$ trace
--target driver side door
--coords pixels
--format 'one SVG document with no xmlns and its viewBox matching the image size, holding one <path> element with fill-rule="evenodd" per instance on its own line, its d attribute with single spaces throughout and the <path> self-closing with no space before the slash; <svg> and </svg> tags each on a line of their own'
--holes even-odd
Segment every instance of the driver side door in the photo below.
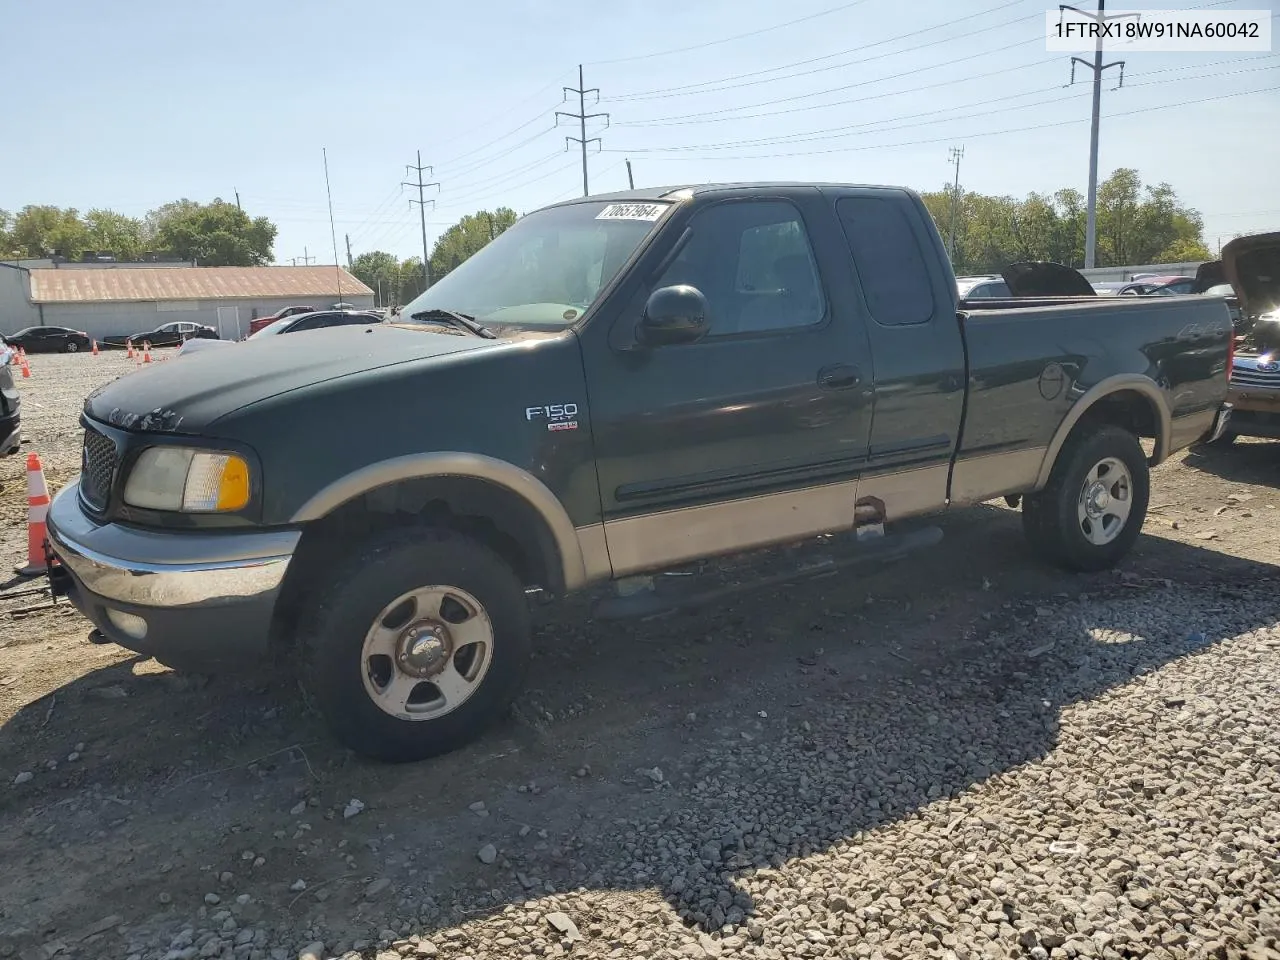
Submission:
<svg viewBox="0 0 1280 960">
<path fill-rule="evenodd" d="M 710 332 L 698 342 L 638 348 L 632 334 L 640 316 L 628 313 L 614 327 L 623 340 L 587 361 L 588 390 L 606 539 L 614 575 L 657 569 L 690 559 L 793 539 L 853 524 L 858 473 L 865 463 L 869 435 L 871 366 L 862 325 L 853 315 L 848 263 L 828 262 L 816 252 L 840 249 L 829 235 L 833 222 L 820 194 L 797 192 L 792 198 L 725 200 L 693 212 L 686 244 L 639 300 L 661 287 L 689 283 L 708 301 Z"/>
</svg>

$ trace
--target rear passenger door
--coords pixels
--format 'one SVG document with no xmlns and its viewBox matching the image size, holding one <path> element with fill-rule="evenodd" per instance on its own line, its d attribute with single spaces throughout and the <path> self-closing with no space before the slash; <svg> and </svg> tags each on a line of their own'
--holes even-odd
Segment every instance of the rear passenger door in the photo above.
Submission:
<svg viewBox="0 0 1280 960">
<path fill-rule="evenodd" d="M 874 416 L 871 429 L 868 466 L 860 485 L 859 498 L 876 497 L 883 500 L 888 521 L 938 508 L 946 503 L 951 456 L 958 446 L 965 393 L 964 349 L 956 312 L 954 278 L 941 267 L 947 254 L 925 219 L 927 213 L 904 191 L 847 189 L 835 191 L 835 207 L 845 235 L 863 301 L 874 366 Z"/>
</svg>

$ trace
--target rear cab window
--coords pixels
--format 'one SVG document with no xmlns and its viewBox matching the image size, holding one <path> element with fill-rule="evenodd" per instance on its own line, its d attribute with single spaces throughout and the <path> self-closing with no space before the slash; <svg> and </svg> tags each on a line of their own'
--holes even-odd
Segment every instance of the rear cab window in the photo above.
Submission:
<svg viewBox="0 0 1280 960">
<path fill-rule="evenodd" d="M 850 248 L 854 266 L 870 316 L 876 323 L 886 326 L 902 326 L 928 323 L 934 315 L 936 306 L 933 294 L 933 281 L 917 233 L 907 215 L 905 204 L 894 196 L 856 196 L 840 198 L 835 205 Z"/>
</svg>

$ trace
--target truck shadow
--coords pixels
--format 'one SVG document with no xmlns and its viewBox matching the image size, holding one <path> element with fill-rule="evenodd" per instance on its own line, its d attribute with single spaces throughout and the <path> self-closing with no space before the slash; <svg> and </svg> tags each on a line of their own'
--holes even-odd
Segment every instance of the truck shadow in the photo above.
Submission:
<svg viewBox="0 0 1280 960">
<path fill-rule="evenodd" d="M 567 603 L 544 616 L 527 690 L 510 720 L 473 747 L 428 763 L 396 768 L 363 763 L 333 746 L 312 716 L 284 705 L 289 691 L 220 680 L 210 687 L 172 674 L 138 674 L 132 661 L 94 672 L 56 690 L 60 712 L 47 714 L 47 698 L 28 704 L 0 730 L 0 768 L 21 770 L 35 742 L 92 738 L 76 732 L 112 724 L 109 756 L 98 762 L 93 745 L 77 770 L 38 796 L 39 813 L 88 844 L 130 843 L 131 875 L 107 880 L 108 871 L 69 884 L 67 914 L 83 913 L 85 899 L 98 900 L 98 913 L 151 914 L 160 890 L 196 905 L 210 881 L 159 875 L 161 861 L 221 862 L 248 846 L 273 848 L 254 894 L 276 920 L 348 916 L 354 930 L 381 930 L 380 906 L 364 899 L 362 882 L 388 868 L 370 863 L 324 877 L 268 834 L 299 819 L 283 815 L 298 796 L 314 795 L 330 806 L 356 796 L 375 810 L 381 827 L 319 823 L 307 841 L 347 842 L 359 829 L 395 831 L 400 849 L 423 851 L 432 868 L 395 874 L 396 892 L 426 933 L 558 890 L 657 890 L 692 930 L 745 923 L 760 910 L 750 891 L 752 876 L 927 811 L 930 805 L 1050 753 L 1058 742 L 1060 712 L 1235 635 L 1277 623 L 1276 606 L 1242 599 L 1236 580 L 1278 582 L 1280 570 L 1146 534 L 1124 573 L 1071 578 L 1029 562 L 1014 511 L 981 506 L 946 519 L 947 541 L 933 552 L 876 573 L 808 582 L 748 596 L 725 609 L 648 623 L 584 624 L 582 602 Z M 1220 611 L 1194 623 L 1174 623 L 1160 612 L 1160 597 L 1177 571 L 1195 571 L 1177 590 L 1205 590 Z M 68 883 L 55 846 L 27 849 L 24 897 L 53 897 L 47 885 Z M 334 895 L 323 905 L 286 891 L 305 868 Z M 127 817 L 108 829 L 101 813 L 115 807 L 74 799 L 90 794 L 128 802 Z M 3 821 L 39 836 L 11 792 L 0 803 Z M 489 837 L 501 850 L 497 868 L 476 863 L 477 837 Z M 98 690 L 123 687 L 130 705 L 99 701 Z M 465 806 L 483 796 L 493 819 L 477 820 Z M 784 550 L 746 560 L 745 566 L 777 564 Z M 536 822 L 549 833 L 521 838 L 519 824 Z M 172 839 L 175 817 L 201 827 Z M 226 835 L 244 830 L 233 851 L 218 849 Z M 71 921 L 46 902 L 49 926 Z M 1146 596 L 1148 613 L 1124 598 Z M 173 723 L 178 696 L 185 723 Z"/>
<path fill-rule="evenodd" d="M 1239 440 L 1226 447 L 1193 448 L 1186 456 L 1185 463 L 1189 466 L 1231 482 L 1272 486 L 1280 486 L 1280 441 L 1252 441 Z"/>
</svg>

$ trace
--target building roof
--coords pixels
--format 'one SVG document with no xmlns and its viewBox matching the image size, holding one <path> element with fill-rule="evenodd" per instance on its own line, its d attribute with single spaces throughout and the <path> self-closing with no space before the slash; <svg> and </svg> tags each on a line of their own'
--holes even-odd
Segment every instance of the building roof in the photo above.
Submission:
<svg viewBox="0 0 1280 960">
<path fill-rule="evenodd" d="M 345 270 L 328 266 L 213 267 L 116 269 L 112 268 L 34 269 L 30 271 L 32 301 L 38 303 L 268 299 L 293 299 L 306 302 L 307 298 L 331 298 L 372 295 L 373 291 Z"/>
</svg>

